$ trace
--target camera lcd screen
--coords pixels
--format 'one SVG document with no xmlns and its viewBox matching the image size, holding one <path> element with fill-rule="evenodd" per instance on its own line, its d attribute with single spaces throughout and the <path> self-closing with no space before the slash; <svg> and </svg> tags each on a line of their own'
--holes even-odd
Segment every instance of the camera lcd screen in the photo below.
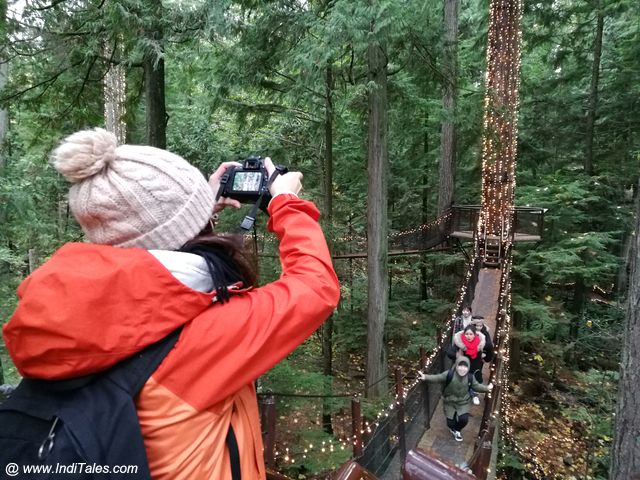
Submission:
<svg viewBox="0 0 640 480">
<path fill-rule="evenodd" d="M 249 172 L 246 171 L 242 172 L 236 172 L 234 176 L 232 189 L 235 191 L 252 191 L 256 192 L 260 190 L 261 185 L 262 181 L 262 172 L 258 171 L 251 171 Z"/>
</svg>

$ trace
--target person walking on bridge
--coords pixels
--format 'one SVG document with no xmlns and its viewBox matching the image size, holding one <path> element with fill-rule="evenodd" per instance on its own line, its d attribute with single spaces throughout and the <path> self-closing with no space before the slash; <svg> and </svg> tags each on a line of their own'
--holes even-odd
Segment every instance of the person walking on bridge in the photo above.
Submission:
<svg viewBox="0 0 640 480">
<path fill-rule="evenodd" d="M 471 307 L 467 305 L 464 305 L 461 311 L 461 315 L 459 315 L 455 318 L 453 330 L 454 333 L 464 330 L 467 326 L 471 324 L 473 320 Z"/>
<path fill-rule="evenodd" d="M 438 374 L 430 375 L 420 372 L 420 379 L 430 383 L 444 383 L 443 398 L 443 407 L 447 425 L 456 441 L 461 442 L 463 439 L 461 431 L 465 428 L 469 420 L 469 416 L 471 400 L 470 388 L 477 392 L 489 393 L 493 387 L 492 383 L 485 385 L 477 381 L 473 375 L 469 373 L 470 367 L 469 359 L 465 356 L 459 356 L 452 369 Z"/>
<path fill-rule="evenodd" d="M 469 359 L 471 374 L 473 374 L 478 382 L 482 382 L 482 374 L 484 351 L 486 339 L 484 334 L 476 331 L 475 325 L 469 324 L 463 331 L 455 333 L 454 338 L 454 343 L 458 349 L 458 354 L 461 353 Z"/>
</svg>

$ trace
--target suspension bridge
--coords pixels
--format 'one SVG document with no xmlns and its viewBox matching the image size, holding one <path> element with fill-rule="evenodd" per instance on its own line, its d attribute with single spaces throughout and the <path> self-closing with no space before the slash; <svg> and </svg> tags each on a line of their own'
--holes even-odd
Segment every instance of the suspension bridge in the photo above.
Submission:
<svg viewBox="0 0 640 480">
<path fill-rule="evenodd" d="M 403 374 L 396 370 L 394 402 L 372 422 L 365 425 L 357 402 L 352 408 L 352 431 L 347 443 L 353 447 L 353 458 L 331 477 L 335 479 L 367 479 L 394 480 L 401 477 L 408 480 L 433 479 L 494 479 L 501 406 L 508 375 L 508 346 L 510 330 L 510 285 L 511 253 L 514 243 L 541 241 L 545 209 L 511 207 L 508 212 L 512 226 L 509 233 L 500 236 L 479 234 L 483 230 L 477 228 L 481 217 L 481 206 L 454 206 L 437 220 L 389 238 L 390 251 L 400 255 L 437 249 L 446 245 L 464 247 L 460 242 L 471 242 L 474 250 L 452 317 L 438 332 L 438 344 L 434 351 L 421 353 L 414 370 Z M 472 408 L 470 421 L 464 432 L 464 442 L 455 442 L 442 415 L 441 385 L 419 382 L 415 372 L 440 373 L 452 365 L 445 352 L 451 343 L 455 318 L 460 312 L 462 305 L 471 305 L 474 315 L 483 316 L 494 340 L 495 359 L 484 367 L 483 378 L 494 383 L 494 390 Z M 268 465 L 275 465 L 274 450 L 275 423 L 269 426 L 269 418 L 276 419 L 275 411 L 264 415 L 266 456 Z M 351 258 L 352 254 L 344 255 L 341 251 L 354 249 L 352 245 L 337 252 L 336 258 Z M 280 474 L 270 473 L 270 480 L 285 479 Z M 362 246 L 364 240 L 351 238 L 352 244 Z M 268 408 L 275 408 L 272 400 Z"/>
<path fill-rule="evenodd" d="M 437 347 L 427 354 L 422 352 L 413 375 L 402 376 L 397 370 L 394 403 L 371 424 L 363 426 L 357 405 L 353 409 L 353 432 L 350 442 L 353 446 L 353 459 L 331 477 L 338 480 L 354 479 L 452 480 L 493 479 L 496 473 L 497 441 L 501 431 L 510 435 L 509 415 L 506 415 L 511 325 L 511 272 L 513 246 L 519 242 L 541 240 L 544 223 L 544 209 L 515 207 L 517 133 L 522 0 L 490 0 L 482 150 L 482 181 L 480 206 L 455 206 L 433 222 L 389 237 L 389 256 L 426 252 L 442 245 L 460 245 L 464 242 L 473 242 L 466 277 L 461 287 L 453 313 L 447 323 L 439 330 Z M 474 314 L 483 316 L 493 338 L 495 356 L 484 368 L 484 379 L 496 385 L 471 412 L 471 421 L 465 430 L 464 442 L 454 442 L 442 416 L 433 414 L 441 410 L 441 386 L 420 382 L 415 372 L 440 373 L 450 366 L 444 351 L 451 343 L 454 321 L 463 304 L 472 306 Z M 336 251 L 334 259 L 366 256 L 366 239 L 347 239 L 354 244 Z M 267 438 L 267 460 L 269 455 Z"/>
</svg>

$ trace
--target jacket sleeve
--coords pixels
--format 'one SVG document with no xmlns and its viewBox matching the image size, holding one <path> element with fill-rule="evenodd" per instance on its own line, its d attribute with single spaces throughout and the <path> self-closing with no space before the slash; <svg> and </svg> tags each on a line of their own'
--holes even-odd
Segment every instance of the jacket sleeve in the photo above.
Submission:
<svg viewBox="0 0 640 480">
<path fill-rule="evenodd" d="M 213 305 L 186 325 L 176 346 L 154 374 L 154 379 L 195 407 L 202 409 L 213 405 L 254 381 L 292 351 L 319 327 L 337 306 L 340 289 L 325 239 L 318 222 L 319 212 L 313 204 L 288 194 L 275 197 L 269 206 L 271 216 L 267 227 L 278 235 L 282 273 L 278 280 L 245 293 L 233 295 L 227 303 Z"/>
<path fill-rule="evenodd" d="M 480 352 L 481 353 L 484 349 L 486 342 L 486 338 L 484 334 L 480 332 L 478 333 L 477 333 L 480 339 L 480 341 L 478 347 L 478 352 Z"/>
<path fill-rule="evenodd" d="M 448 373 L 447 371 L 438 374 L 428 375 L 424 375 L 424 381 L 431 383 L 441 383 L 445 382 L 447 377 Z"/>
<path fill-rule="evenodd" d="M 456 316 L 453 325 L 453 330 L 454 334 L 459 331 L 462 330 L 462 317 L 460 316 Z"/>
<path fill-rule="evenodd" d="M 476 392 L 486 393 L 490 392 L 489 388 L 484 384 L 477 381 L 474 376 L 472 380 L 472 386 L 473 390 L 478 391 Z"/>
<path fill-rule="evenodd" d="M 466 347 L 462 341 L 461 336 L 463 332 L 461 331 L 456 333 L 455 334 L 453 340 L 455 345 L 462 351 L 466 351 Z"/>
</svg>

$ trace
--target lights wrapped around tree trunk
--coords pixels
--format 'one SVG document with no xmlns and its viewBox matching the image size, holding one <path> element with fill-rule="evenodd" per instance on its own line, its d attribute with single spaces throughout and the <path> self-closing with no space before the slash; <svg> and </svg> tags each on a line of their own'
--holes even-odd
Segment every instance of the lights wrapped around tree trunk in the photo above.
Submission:
<svg viewBox="0 0 640 480">
<path fill-rule="evenodd" d="M 488 35 L 487 64 L 485 87 L 482 156 L 482 205 L 478 227 L 478 235 L 483 238 L 488 235 L 502 239 L 509 238 L 512 232 L 512 225 L 515 185 L 515 173 L 517 149 L 517 119 L 519 102 L 521 33 L 521 20 L 522 4 L 521 0 L 492 0 L 490 4 L 490 19 Z"/>
<path fill-rule="evenodd" d="M 122 65 L 118 63 L 111 63 L 109 69 L 104 78 L 104 106 L 105 128 L 116 136 L 119 145 L 126 143 L 126 125 L 123 119 L 125 114 L 126 82 L 126 78 L 124 69 Z M 105 57 L 109 59 L 113 62 L 116 57 L 110 47 L 105 47 Z"/>
</svg>

